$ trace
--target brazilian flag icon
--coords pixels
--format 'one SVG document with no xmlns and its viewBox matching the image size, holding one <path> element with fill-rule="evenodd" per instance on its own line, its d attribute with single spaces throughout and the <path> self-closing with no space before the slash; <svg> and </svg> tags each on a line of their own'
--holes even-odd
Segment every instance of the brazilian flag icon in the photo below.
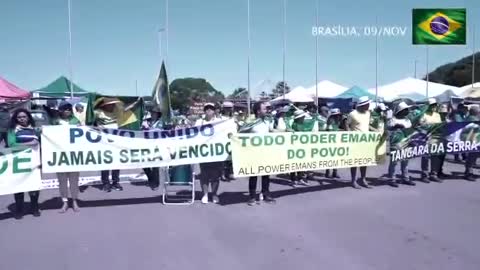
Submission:
<svg viewBox="0 0 480 270">
<path fill-rule="evenodd" d="M 412 44 L 447 45 L 462 45 L 466 44 L 466 9 L 413 9 L 412 16 Z"/>
</svg>

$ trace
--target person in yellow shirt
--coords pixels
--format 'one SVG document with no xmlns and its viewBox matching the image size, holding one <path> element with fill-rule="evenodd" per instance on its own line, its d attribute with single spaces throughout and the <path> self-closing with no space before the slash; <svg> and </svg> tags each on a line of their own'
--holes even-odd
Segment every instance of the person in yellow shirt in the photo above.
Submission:
<svg viewBox="0 0 480 270">
<path fill-rule="evenodd" d="M 438 174 L 440 170 L 440 166 L 441 160 L 440 156 L 436 155 L 429 156 L 425 156 L 421 158 L 421 162 L 422 176 L 421 181 L 427 183 L 431 181 L 436 182 L 442 182 L 442 180 L 438 178 Z M 438 101 L 434 98 L 429 98 L 428 101 L 428 108 L 424 114 L 421 118 L 419 124 L 422 126 L 426 126 L 443 123 L 440 115 L 438 112 Z M 430 172 L 428 176 L 427 172 L 429 167 L 429 160 L 430 162 Z"/>
<path fill-rule="evenodd" d="M 370 125 L 371 113 L 369 109 L 371 101 L 367 96 L 361 96 L 356 105 L 356 109 L 354 110 L 348 115 L 346 127 L 347 131 L 366 132 L 370 132 Z M 360 185 L 367 188 L 371 188 L 366 181 L 366 175 L 367 167 L 359 167 L 360 172 L 361 176 L 360 181 Z M 357 183 L 356 179 L 357 173 L 357 167 L 351 167 L 351 184 L 353 188 L 358 189 L 361 187 Z"/>
</svg>

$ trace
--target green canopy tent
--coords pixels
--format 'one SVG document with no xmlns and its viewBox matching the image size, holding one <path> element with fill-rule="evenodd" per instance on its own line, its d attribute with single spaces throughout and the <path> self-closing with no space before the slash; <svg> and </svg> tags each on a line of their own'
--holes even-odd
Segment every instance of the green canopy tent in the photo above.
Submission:
<svg viewBox="0 0 480 270">
<path fill-rule="evenodd" d="M 371 100 L 373 100 L 375 99 L 375 95 L 372 94 L 366 90 L 362 88 L 357 86 L 354 86 L 337 96 L 336 98 L 347 99 L 351 98 L 355 103 L 360 97 L 364 96 L 368 96 Z"/>
<path fill-rule="evenodd" d="M 48 85 L 43 88 L 31 92 L 35 97 L 42 98 L 58 98 L 56 99 L 65 98 L 70 98 L 71 94 L 71 85 L 70 80 L 63 76 L 62 76 L 57 79 Z M 84 97 L 90 93 L 73 83 L 73 97 Z"/>
</svg>

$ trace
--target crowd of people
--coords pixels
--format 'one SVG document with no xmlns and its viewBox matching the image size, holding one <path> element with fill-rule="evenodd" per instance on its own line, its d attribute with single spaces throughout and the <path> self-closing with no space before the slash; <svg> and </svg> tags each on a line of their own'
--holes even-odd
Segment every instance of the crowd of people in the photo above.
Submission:
<svg viewBox="0 0 480 270">
<path fill-rule="evenodd" d="M 144 119 L 142 129 L 168 129 L 202 125 L 233 118 L 240 133 L 252 133 L 263 134 L 275 132 L 349 131 L 366 132 L 373 131 L 382 133 L 387 138 L 392 138 L 405 129 L 448 122 L 480 121 L 480 108 L 476 105 L 468 107 L 461 102 L 454 111 L 448 104 L 440 104 L 432 97 L 424 107 L 409 105 L 403 101 L 390 108 L 383 104 L 376 104 L 375 108 L 371 108 L 373 102 L 367 97 L 360 97 L 351 113 L 343 114 L 339 108 L 330 108 L 325 105 L 318 107 L 312 104 L 305 106 L 288 105 L 274 108 L 267 102 L 259 101 L 253 105 L 253 115 L 249 117 L 234 111 L 233 104 L 226 101 L 221 107 L 207 102 L 204 107 L 204 115 L 195 122 L 182 118 L 174 124 L 162 122 L 162 112 L 157 108 L 153 108 Z M 12 115 L 6 138 L 6 147 L 35 147 L 39 145 L 41 129 L 37 128 L 30 112 L 25 109 L 17 109 Z M 195 165 L 200 172 L 199 178 L 203 195 L 200 202 L 205 203 L 220 203 L 218 193 L 221 181 L 233 180 L 232 161 L 205 163 Z M 79 172 L 74 172 L 57 173 L 59 185 L 59 193 L 63 203 L 59 213 L 65 213 L 69 208 L 69 194 L 72 201 L 72 209 L 76 212 L 81 211 L 78 204 L 79 186 Z M 105 99 L 95 106 L 95 126 L 107 128 L 122 128 L 118 125 L 119 113 L 117 105 L 120 101 Z M 431 182 L 441 182 L 445 176 L 444 169 L 445 154 L 421 157 L 422 181 L 426 183 Z M 252 206 L 261 202 L 276 203 L 270 191 L 270 175 L 262 175 L 261 180 L 261 191 L 257 193 L 257 177 L 250 177 L 248 183 L 249 199 L 247 203 Z M 409 160 L 394 161 L 391 158 L 385 180 L 394 188 L 400 184 L 415 185 L 408 173 Z M 58 125 L 83 125 L 85 120 L 76 115 L 84 107 L 76 107 L 65 101 L 58 106 L 58 112 L 51 124 Z M 120 170 L 106 170 L 101 172 L 102 189 L 107 192 L 124 190 L 120 184 Z M 372 187 L 367 180 L 367 167 L 350 168 L 351 186 L 356 189 Z M 169 173 L 166 167 L 155 167 L 143 169 L 148 180 L 149 187 L 153 190 L 158 190 L 161 176 Z M 472 171 L 479 153 L 469 153 L 455 156 L 455 161 L 465 161 L 465 179 L 474 182 L 476 178 Z M 291 187 L 308 186 L 310 181 L 314 179 L 314 172 L 306 171 L 290 173 Z M 24 214 L 24 193 L 15 193 L 15 218 L 20 219 Z M 40 216 L 39 201 L 39 191 L 29 192 L 33 216 Z M 339 179 L 337 169 L 325 170 L 325 178 Z M 397 144 L 389 143 L 390 150 L 398 150 L 401 146 Z M 400 165 L 400 178 L 395 175 L 397 165 Z M 123 108 L 122 113 L 136 104 L 132 104 L 129 108 Z M 359 171 L 360 177 L 356 177 Z"/>
</svg>

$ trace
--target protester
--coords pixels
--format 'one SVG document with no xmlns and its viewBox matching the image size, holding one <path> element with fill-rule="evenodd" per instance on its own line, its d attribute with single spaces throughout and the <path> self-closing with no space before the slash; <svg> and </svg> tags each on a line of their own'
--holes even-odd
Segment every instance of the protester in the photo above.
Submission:
<svg viewBox="0 0 480 270">
<path fill-rule="evenodd" d="M 203 204 L 207 204 L 209 201 L 208 193 L 209 195 L 209 185 L 211 186 L 212 198 L 212 203 L 219 203 L 219 198 L 217 194 L 219 188 L 220 180 L 222 176 L 223 172 L 223 162 L 211 162 L 207 163 L 200 163 L 200 179 L 203 196 L 201 200 Z M 204 106 L 204 110 L 205 114 L 204 118 L 197 120 L 195 126 L 201 126 L 206 124 L 210 124 L 221 120 L 216 117 L 215 110 L 215 105 L 211 103 L 206 103 Z"/>
<path fill-rule="evenodd" d="M 75 108 L 74 116 L 78 119 L 81 124 L 81 125 L 85 125 L 86 120 L 85 116 L 84 107 L 81 103 L 77 103 L 74 108 Z"/>
<path fill-rule="evenodd" d="M 57 174 L 59 185 L 59 189 L 60 195 L 62 199 L 63 204 L 59 212 L 64 214 L 68 209 L 68 191 L 70 188 L 70 194 L 72 201 L 72 207 L 75 212 L 79 212 L 80 208 L 78 205 L 79 181 L 79 172 L 63 172 Z M 80 121 L 73 115 L 73 107 L 69 102 L 64 101 L 60 103 L 58 109 L 59 113 L 59 117 L 55 120 L 54 125 L 61 125 L 68 126 L 72 125 L 77 126 L 81 125 Z"/>
<path fill-rule="evenodd" d="M 453 117 L 452 117 L 454 122 L 463 122 L 467 121 L 468 113 L 468 107 L 462 102 L 457 105 L 457 110 L 453 113 Z M 465 154 L 455 154 L 454 157 L 456 162 L 462 162 L 462 160 L 460 158 L 461 155 L 465 161 L 467 157 L 467 155 Z"/>
<path fill-rule="evenodd" d="M 318 131 L 325 131 L 327 128 L 327 122 L 329 115 L 329 108 L 326 106 L 321 106 L 319 111 L 320 111 L 317 117 L 318 123 Z M 317 131 L 317 129 L 315 129 L 313 130 Z"/>
<path fill-rule="evenodd" d="M 222 119 L 224 120 L 228 120 L 233 119 L 233 113 L 234 105 L 232 102 L 226 101 L 222 103 Z M 226 161 L 223 164 L 224 168 L 223 171 L 222 180 L 227 181 L 229 181 L 234 180 L 233 171 L 233 165 L 231 159 Z"/>
<path fill-rule="evenodd" d="M 451 122 L 450 119 L 451 119 L 449 116 L 449 109 L 447 104 L 441 104 L 439 107 L 439 112 L 441 119 L 442 122 L 445 123 Z M 444 173 L 443 168 L 446 157 L 446 153 L 444 153 L 439 155 L 438 154 L 439 160 L 439 166 L 438 177 L 441 178 L 445 178 L 448 176 Z"/>
<path fill-rule="evenodd" d="M 360 97 L 355 109 L 348 115 L 347 124 L 347 131 L 370 132 L 370 120 L 371 114 L 369 108 L 371 102 L 368 96 Z M 366 181 L 366 177 L 367 167 L 359 167 L 360 172 L 361 176 L 360 181 L 360 185 L 367 188 L 371 188 Z M 361 187 L 357 184 L 357 178 L 356 180 L 357 172 L 357 168 L 352 166 L 351 171 L 351 184 L 353 188 L 358 189 Z"/>
<path fill-rule="evenodd" d="M 254 123 L 247 124 L 240 129 L 240 133 L 250 133 L 265 134 L 269 133 L 273 131 L 273 126 L 267 119 L 267 103 L 260 101 L 254 104 L 253 109 L 256 119 Z M 261 193 L 263 196 L 263 200 L 267 203 L 275 203 L 275 199 L 272 198 L 270 192 L 269 188 L 270 184 L 270 180 L 269 175 L 262 175 L 262 186 Z M 248 205 L 252 206 L 256 203 L 261 202 L 256 200 L 256 196 L 257 176 L 249 177 L 249 192 L 250 198 L 248 202 Z"/>
<path fill-rule="evenodd" d="M 393 137 L 398 137 L 403 138 L 404 130 L 412 127 L 412 123 L 408 117 L 410 106 L 404 102 L 400 102 L 397 106 L 394 114 L 392 119 L 388 123 L 388 128 L 390 132 L 391 142 L 394 141 Z M 393 161 L 393 157 L 391 155 L 389 164 L 387 177 L 390 181 L 390 185 L 394 187 L 398 187 L 398 184 L 401 183 L 408 185 L 414 186 L 415 184 L 408 175 L 408 166 L 409 160 Z M 401 171 L 401 178 L 396 181 L 395 178 L 395 168 L 399 161 L 400 163 Z M 391 151 L 401 150 L 401 145 L 390 143 Z"/>
<path fill-rule="evenodd" d="M 290 109 L 290 106 L 287 105 L 279 109 L 275 117 L 274 122 L 274 131 L 277 132 L 284 132 L 291 131 L 287 123 L 286 115 Z"/>
<path fill-rule="evenodd" d="M 343 131 L 345 130 L 341 128 L 342 116 L 341 112 L 339 108 L 333 108 L 330 112 L 327 120 L 326 127 L 326 131 L 331 131 L 335 132 L 339 131 Z M 329 170 L 328 168 L 325 172 L 325 177 L 328 178 L 339 178 L 337 169 L 333 169 L 331 175 Z"/>
<path fill-rule="evenodd" d="M 427 183 L 431 181 L 436 182 L 442 182 L 442 180 L 438 178 L 438 174 L 440 169 L 440 164 L 441 158 L 437 155 L 426 156 L 421 158 L 422 177 L 420 181 Z M 435 98 L 429 98 L 428 101 L 428 108 L 420 119 L 420 125 L 428 128 L 429 126 L 442 123 L 441 117 L 438 111 L 438 104 Z M 430 172 L 428 177 L 427 173 L 429 165 L 430 160 Z"/>
<path fill-rule="evenodd" d="M 294 114 L 294 121 L 292 127 L 293 131 L 296 132 L 307 132 L 311 131 L 311 125 L 307 125 L 305 122 L 305 117 L 306 119 L 307 114 L 305 111 L 301 110 L 296 110 Z M 308 182 L 306 180 L 306 172 L 292 172 L 290 175 L 291 183 L 293 187 L 297 187 L 300 183 L 300 185 L 308 186 Z"/>
<path fill-rule="evenodd" d="M 128 115 L 129 111 L 139 104 L 140 98 L 132 104 L 126 107 L 124 107 L 122 102 L 116 98 L 107 98 L 107 97 L 100 100 L 98 104 L 96 104 L 95 109 L 95 118 L 94 125 L 103 128 L 116 129 L 121 128 L 118 122 L 127 117 Z M 105 170 L 101 172 L 101 178 L 103 186 L 102 188 L 105 192 L 109 192 L 113 189 L 117 191 L 122 191 L 123 187 L 119 184 L 120 178 L 120 170 L 111 170 L 112 184 L 110 184 L 109 175 L 110 177 L 110 170 Z"/>
<path fill-rule="evenodd" d="M 7 146 L 10 147 L 31 148 L 39 146 L 40 136 L 39 131 L 35 127 L 35 122 L 31 114 L 28 110 L 22 108 L 14 111 L 12 115 L 7 133 Z M 23 218 L 24 212 L 24 192 L 14 194 L 15 204 L 15 211 L 14 215 L 15 219 L 19 219 Z M 39 207 L 39 191 L 31 191 L 29 192 L 31 207 L 31 212 L 35 217 L 39 217 L 41 214 Z"/>
<path fill-rule="evenodd" d="M 148 185 L 152 191 L 158 190 L 160 183 L 160 170 L 162 173 L 166 173 L 166 168 L 164 167 L 158 168 L 160 167 L 152 167 L 150 168 L 143 168 L 148 180 Z M 163 128 L 162 113 L 159 107 L 153 107 L 150 113 L 150 119 L 148 119 L 146 129 L 162 130 Z"/>
<path fill-rule="evenodd" d="M 387 112 L 388 108 L 382 103 L 380 103 L 375 109 L 371 116 L 371 131 L 383 133 L 386 131 L 385 128 L 386 123 L 387 119 Z"/>
<path fill-rule="evenodd" d="M 471 153 L 467 153 L 467 157 L 465 165 L 465 173 L 464 178 L 469 181 L 476 181 L 476 178 L 472 171 L 472 167 L 475 165 L 476 161 L 480 155 L 479 152 L 469 152 Z M 466 120 L 470 122 L 476 122 L 480 121 L 480 107 L 477 105 L 473 106 L 471 106 L 469 113 L 469 115 Z"/>
</svg>

